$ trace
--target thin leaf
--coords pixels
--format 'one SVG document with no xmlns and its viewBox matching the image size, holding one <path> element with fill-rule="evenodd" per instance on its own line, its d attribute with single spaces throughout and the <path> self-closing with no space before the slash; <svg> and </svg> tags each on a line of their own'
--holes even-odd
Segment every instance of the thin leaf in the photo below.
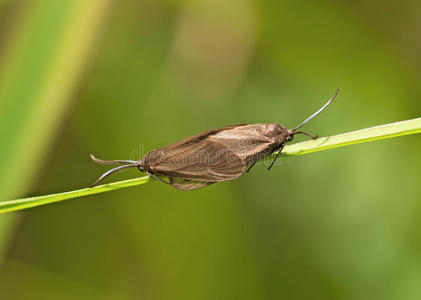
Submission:
<svg viewBox="0 0 421 300">
<path fill-rule="evenodd" d="M 333 136 L 320 138 L 286 146 L 282 152 L 286 155 L 299 155 L 311 153 L 355 144 L 401 136 L 413 134 L 421 133 L 421 118 L 415 118 L 417 119 L 408 120 L 382 125 L 359 130 Z"/>
<path fill-rule="evenodd" d="M 286 146 L 283 151 L 287 155 L 301 155 L 359 143 L 362 143 L 376 140 L 385 139 L 412 134 L 421 133 L 421 118 L 403 121 L 364 129 L 328 137 L 324 137 L 314 140 L 302 142 L 295 144 Z M 106 192 L 119 189 L 143 184 L 151 181 L 150 177 L 144 176 L 145 177 L 136 178 L 102 185 L 91 188 L 86 188 L 74 191 L 22 199 L 2 202 L 0 202 L 0 213 L 15 211 L 73 198 Z"/>
<path fill-rule="evenodd" d="M 9 212 L 42 205 L 56 202 L 68 199 L 95 194 L 106 192 L 119 189 L 143 184 L 151 180 L 147 175 L 143 177 L 120 181 L 108 184 L 101 185 L 91 188 L 87 188 L 66 192 L 35 197 L 27 198 L 18 200 L 6 201 L 0 203 L 0 213 Z"/>
</svg>

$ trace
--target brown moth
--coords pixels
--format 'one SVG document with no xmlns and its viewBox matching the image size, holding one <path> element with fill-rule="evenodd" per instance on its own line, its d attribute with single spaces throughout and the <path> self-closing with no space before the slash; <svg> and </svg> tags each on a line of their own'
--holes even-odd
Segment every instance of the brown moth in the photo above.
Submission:
<svg viewBox="0 0 421 300">
<path fill-rule="evenodd" d="M 304 134 L 314 139 L 315 137 L 309 133 L 298 130 L 320 113 L 334 100 L 338 93 L 339 88 L 332 98 L 317 111 L 292 130 L 276 123 L 267 123 L 234 125 L 203 132 L 156 150 L 151 151 L 138 161 L 128 160 L 114 160 L 106 161 L 98 159 L 91 154 L 92 161 L 101 164 L 124 164 L 106 172 L 93 183 L 91 187 L 95 186 L 110 174 L 126 168 L 134 167 L 154 178 L 181 190 L 191 190 L 201 188 L 216 182 L 229 181 L 237 178 L 243 174 L 248 166 L 248 171 L 259 161 L 277 151 L 278 152 L 268 169 L 272 167 L 279 156 L 286 142 L 291 142 L 295 134 Z M 169 181 L 163 180 L 161 176 L 167 177 Z"/>
</svg>

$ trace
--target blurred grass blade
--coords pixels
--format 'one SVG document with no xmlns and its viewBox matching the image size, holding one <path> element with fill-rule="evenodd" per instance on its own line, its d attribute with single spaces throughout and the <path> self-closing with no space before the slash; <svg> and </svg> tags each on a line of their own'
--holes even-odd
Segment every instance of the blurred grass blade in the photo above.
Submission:
<svg viewBox="0 0 421 300">
<path fill-rule="evenodd" d="M 98 29 L 109 1 L 99 0 L 77 0 L 67 1 L 44 0 L 31 2 L 19 16 L 15 31 L 9 40 L 2 60 L 0 78 L 0 137 L 2 141 L 0 149 L 0 199 L 6 199 L 17 193 L 24 193 L 25 189 L 41 163 L 42 157 L 57 130 L 59 122 L 66 110 L 72 90 L 83 69 L 88 53 L 97 35 Z"/>
<path fill-rule="evenodd" d="M 20 221 L 18 217 L 18 216 L 11 214 L 9 215 L 2 215 L 0 218 L 0 266 L 2 261 L 4 254 L 7 250 L 11 241 L 10 237 L 11 237 L 14 232 L 14 228 L 16 223 Z"/>
<path fill-rule="evenodd" d="M 10 27 L 7 37 L 2 39 L 2 54 L 0 68 L 0 199 L 9 199 L 26 193 L 27 189 L 39 168 L 69 103 L 70 95 L 82 72 L 89 53 L 98 35 L 98 30 L 104 19 L 110 0 L 71 0 L 67 1 L 47 0 L 16 2 L 18 11 L 8 23 Z M 0 230 L 2 237 L 0 241 L 0 253 L 7 245 L 7 236 L 13 226 L 13 218 L 2 218 L 0 222 Z"/>
<path fill-rule="evenodd" d="M 412 134 L 421 133 L 421 118 L 398 122 L 369 128 L 338 135 L 320 138 L 315 140 L 307 141 L 287 146 L 283 149 L 286 155 L 300 155 L 354 144 Z M 89 195 L 96 194 L 118 189 L 144 184 L 152 180 L 147 176 L 131 179 L 102 185 L 91 188 L 86 188 L 74 191 L 16 200 L 0 202 L 0 213 L 14 211 L 69 199 Z"/>
</svg>

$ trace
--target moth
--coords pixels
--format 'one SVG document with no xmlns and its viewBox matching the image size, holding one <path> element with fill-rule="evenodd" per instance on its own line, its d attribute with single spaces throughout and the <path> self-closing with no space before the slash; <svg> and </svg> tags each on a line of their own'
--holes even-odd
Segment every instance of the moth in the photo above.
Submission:
<svg viewBox="0 0 421 300">
<path fill-rule="evenodd" d="M 95 162 L 101 164 L 123 164 L 110 170 L 99 177 L 90 187 L 95 186 L 112 173 L 128 168 L 136 167 L 139 171 L 144 172 L 155 179 L 181 190 L 192 190 L 204 187 L 217 182 L 233 180 L 239 177 L 247 170 L 247 172 L 260 160 L 278 151 L 268 169 L 271 169 L 273 165 L 280 155 L 286 143 L 292 141 L 295 134 L 304 134 L 315 140 L 313 135 L 300 129 L 308 122 L 323 111 L 336 97 L 339 92 L 339 88 L 332 98 L 318 110 L 293 129 L 288 129 L 282 125 L 275 123 L 243 124 L 224 127 L 203 132 L 158 149 L 150 151 L 140 161 L 128 160 L 101 160 L 91 154 L 91 159 Z M 167 181 L 160 177 L 168 177 Z"/>
</svg>

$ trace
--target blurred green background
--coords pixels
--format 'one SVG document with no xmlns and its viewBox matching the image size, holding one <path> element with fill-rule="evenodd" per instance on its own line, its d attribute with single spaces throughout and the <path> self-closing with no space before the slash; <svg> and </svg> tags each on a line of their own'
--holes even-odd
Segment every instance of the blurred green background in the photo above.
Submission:
<svg viewBox="0 0 421 300">
<path fill-rule="evenodd" d="M 89 152 L 105 159 L 128 159 L 204 130 L 240 123 L 278 122 L 292 128 L 318 108 L 340 87 L 341 92 L 335 103 L 324 113 L 306 126 L 306 130 L 324 136 L 420 116 L 421 99 L 421 1 L 308 0 L 298 1 L 261 0 L 138 1 L 84 0 L 1 0 L 0 8 L 0 200 L 65 191 L 85 187 L 106 169 L 90 162 Z M 193 192 L 182 192 L 156 182 L 137 187 L 30 209 L 20 213 L 0 215 L 0 299 L 421 299 L 421 141 L 419 136 L 410 136 L 284 159 L 269 172 L 260 164 L 236 181 L 217 184 Z M 115 176 L 110 181 L 139 176 L 139 171 L 132 170 Z"/>
</svg>

